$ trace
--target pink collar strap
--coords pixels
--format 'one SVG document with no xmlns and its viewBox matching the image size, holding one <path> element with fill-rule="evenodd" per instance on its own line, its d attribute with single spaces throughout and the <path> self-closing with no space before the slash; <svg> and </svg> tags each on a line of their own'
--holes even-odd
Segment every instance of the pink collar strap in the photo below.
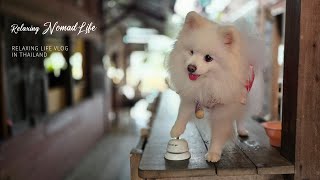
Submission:
<svg viewBox="0 0 320 180">
<path fill-rule="evenodd" d="M 247 81 L 246 79 L 245 87 L 248 93 L 251 89 L 255 78 L 255 75 L 253 65 L 251 65 L 249 66 L 250 76 L 249 74 Z"/>
</svg>

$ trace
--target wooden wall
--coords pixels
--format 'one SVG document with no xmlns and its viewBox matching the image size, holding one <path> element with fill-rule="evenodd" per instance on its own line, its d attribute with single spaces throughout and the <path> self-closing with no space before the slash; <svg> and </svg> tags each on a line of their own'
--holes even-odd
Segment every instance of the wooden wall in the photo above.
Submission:
<svg viewBox="0 0 320 180">
<path fill-rule="evenodd" d="M 100 84 L 100 86 L 105 87 L 105 72 L 102 65 L 102 57 L 104 53 L 102 33 L 99 28 L 97 32 L 91 33 L 84 36 L 76 36 L 84 40 L 86 49 L 85 58 L 88 63 L 84 70 L 86 74 L 85 79 L 89 86 L 85 90 L 85 100 L 75 105 L 72 98 L 73 86 L 70 73 L 65 76 L 64 84 L 67 84 L 68 94 L 65 99 L 68 103 L 65 109 L 52 115 L 44 114 L 41 118 L 40 122 L 20 134 L 5 140 L 0 147 L 0 179 L 21 179 L 26 180 L 43 179 L 47 180 L 60 179 L 74 167 L 90 148 L 94 146 L 96 142 L 103 134 L 105 130 L 107 109 L 106 100 L 111 95 L 105 93 L 105 89 L 96 91 L 96 88 L 91 84 Z M 3 53 L 12 52 L 8 48 L 10 43 L 15 43 L 19 45 L 33 45 L 32 36 L 28 38 L 23 38 L 23 41 L 12 41 L 17 38 L 7 37 L 8 31 L 3 30 L 4 19 L 11 18 L 17 19 L 21 22 L 29 23 L 35 25 L 40 25 L 44 22 L 49 21 L 53 22 L 58 21 L 62 24 L 70 24 L 80 21 L 93 22 L 99 27 L 101 23 L 101 0 L 83 0 L 83 4 L 79 6 L 74 0 L 32 0 L 28 1 L 18 0 L 1 0 L 0 4 L 1 32 L 1 50 L 0 81 L 1 135 L 7 130 L 3 128 L 5 117 L 8 113 L 4 111 L 3 107 L 15 109 L 18 101 L 9 106 L 2 98 L 8 96 L 1 90 L 8 90 L 2 86 L 7 84 L 6 80 L 11 81 L 8 77 L 7 69 L 8 62 L 20 65 L 34 67 L 31 62 L 37 62 L 43 71 L 43 59 L 36 61 L 14 61 L 10 58 L 4 57 Z M 64 44 L 71 46 L 71 39 L 76 35 L 65 33 L 58 33 L 59 36 L 64 37 Z M 94 74 L 92 70 L 96 68 L 102 69 L 101 74 Z M 12 72 L 13 76 L 19 74 L 25 77 L 25 71 L 18 71 L 18 73 Z M 26 104 L 29 107 L 37 103 L 37 99 Z M 70 52 L 63 54 L 66 58 L 70 57 Z M 25 91 L 26 87 L 22 87 L 20 91 Z M 29 98 L 37 98 L 34 96 L 29 96 Z M 42 105 L 48 103 L 43 101 Z M 41 92 L 46 91 L 42 89 Z"/>
<path fill-rule="evenodd" d="M 316 0 L 294 0 L 286 2 L 286 24 L 284 68 L 284 74 L 283 111 L 282 144 L 281 153 L 295 164 L 295 175 L 286 177 L 289 179 L 320 179 L 320 99 L 320 19 L 320 1 Z"/>
<path fill-rule="evenodd" d="M 6 124 L 6 118 L 7 120 L 6 112 L 7 114 L 5 103 L 6 102 L 5 85 L 4 81 L 6 74 L 4 73 L 5 71 L 4 67 L 5 67 L 4 61 L 5 55 L 5 45 L 4 41 L 5 37 L 5 34 L 3 30 L 4 23 L 4 19 L 1 15 L 0 17 L 0 100 L 0 137 L 6 137 L 8 134 L 8 130 Z"/>
<path fill-rule="evenodd" d="M 103 110 L 103 94 L 96 94 L 90 99 L 86 100 L 78 105 L 52 116 L 47 118 L 44 123 L 40 124 L 30 131 L 27 131 L 9 140 L 1 146 L 0 173 L 0 179 L 7 177 L 14 179 L 33 180 L 38 179 L 53 180 L 62 179 L 66 173 L 72 169 L 83 155 L 89 150 L 104 133 Z"/>
</svg>

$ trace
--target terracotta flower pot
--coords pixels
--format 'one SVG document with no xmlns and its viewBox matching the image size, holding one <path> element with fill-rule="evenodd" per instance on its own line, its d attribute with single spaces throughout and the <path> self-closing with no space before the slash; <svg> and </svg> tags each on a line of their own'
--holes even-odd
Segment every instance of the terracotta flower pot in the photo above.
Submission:
<svg viewBox="0 0 320 180">
<path fill-rule="evenodd" d="M 265 129 L 267 135 L 268 135 L 270 142 L 271 145 L 276 147 L 280 147 L 281 145 L 281 132 L 282 126 L 280 121 L 272 121 L 268 122 L 262 123 L 262 125 Z"/>
</svg>

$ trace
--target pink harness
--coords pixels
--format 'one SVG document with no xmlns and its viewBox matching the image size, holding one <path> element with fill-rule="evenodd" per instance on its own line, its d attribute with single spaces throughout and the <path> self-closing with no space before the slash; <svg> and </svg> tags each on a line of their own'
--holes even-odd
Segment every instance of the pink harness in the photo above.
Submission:
<svg viewBox="0 0 320 180">
<path fill-rule="evenodd" d="M 248 93 L 251 89 L 255 78 L 255 75 L 253 65 L 251 65 L 250 64 L 249 69 L 251 76 L 250 75 L 246 81 L 245 87 Z"/>
</svg>

